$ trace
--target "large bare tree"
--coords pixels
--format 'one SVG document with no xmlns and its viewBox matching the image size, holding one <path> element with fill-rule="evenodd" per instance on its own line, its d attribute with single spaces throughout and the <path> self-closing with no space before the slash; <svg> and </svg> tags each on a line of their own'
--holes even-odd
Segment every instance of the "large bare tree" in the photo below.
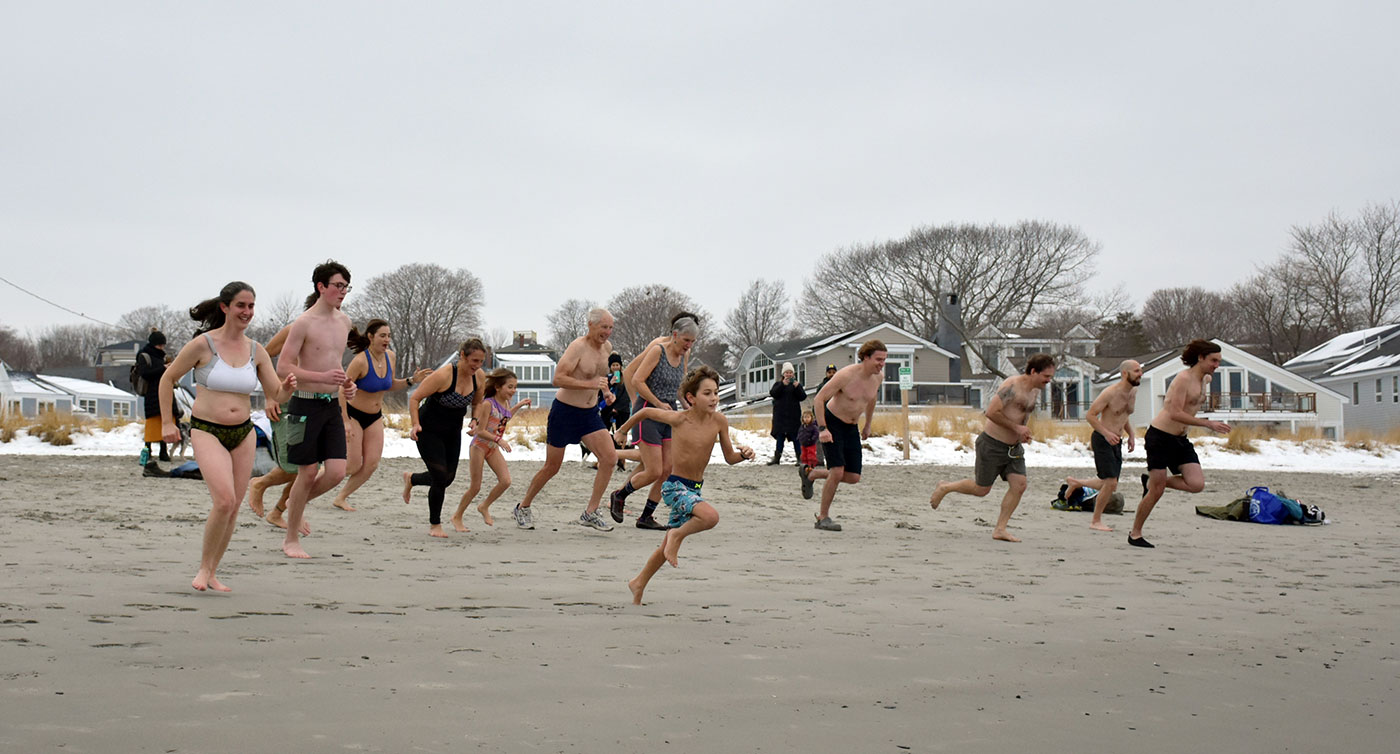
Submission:
<svg viewBox="0 0 1400 754">
<path fill-rule="evenodd" d="M 400 373 L 407 374 L 418 367 L 431 367 L 454 353 L 464 339 L 480 331 L 479 309 L 483 302 L 483 287 L 478 278 L 466 269 L 450 270 L 439 265 L 414 263 L 405 265 L 370 280 L 355 292 L 355 316 L 361 325 L 360 318 L 381 317 L 390 323 Z"/>
<path fill-rule="evenodd" d="M 188 308 L 182 310 L 163 304 L 143 306 L 127 312 L 119 317 L 116 323 L 118 332 L 105 331 L 108 337 L 115 339 L 124 338 L 128 339 L 145 340 L 153 328 L 161 331 L 167 338 L 167 351 L 173 354 L 188 340 L 198 325 L 189 317 Z"/>
<path fill-rule="evenodd" d="M 670 321 L 679 311 L 687 311 L 701 316 L 701 332 L 695 348 L 700 348 L 704 342 L 716 339 L 705 329 L 708 317 L 695 301 L 682 292 L 661 284 L 628 287 L 610 299 L 606 307 L 616 320 L 612 339 L 613 348 L 627 360 L 634 358 L 653 338 L 670 334 Z"/>
<path fill-rule="evenodd" d="M 1353 225 L 1362 260 L 1364 273 L 1361 283 L 1364 293 L 1363 325 L 1372 327 L 1393 322 L 1400 311 L 1400 201 L 1393 201 L 1387 204 L 1371 204 L 1364 208 Z"/>
<path fill-rule="evenodd" d="M 563 351 L 573 340 L 587 333 L 587 315 L 590 310 L 597 307 L 596 302 L 588 299 L 577 299 L 571 298 L 559 305 L 547 318 L 547 343 L 553 348 Z"/>
<path fill-rule="evenodd" d="M 51 326 L 41 332 L 35 340 L 40 366 L 44 369 L 93 365 L 99 348 L 112 342 L 119 335 L 101 324 Z M 149 331 L 140 335 L 140 339 L 144 340 Z"/>
<path fill-rule="evenodd" d="M 728 358 L 735 359 L 749 346 L 781 339 L 790 334 L 791 319 L 789 301 L 783 282 L 755 279 L 741 294 L 737 303 L 727 314 L 720 337 L 726 346 Z"/>
<path fill-rule="evenodd" d="M 1285 258 L 1303 271 L 1307 282 L 1304 292 L 1316 307 L 1324 325 L 1334 333 L 1341 333 L 1357 328 L 1362 323 L 1363 287 L 1359 279 L 1363 265 L 1355 226 L 1334 211 L 1322 223 L 1306 226 L 1293 226 L 1290 230 L 1290 245 Z"/>
<path fill-rule="evenodd" d="M 1238 318 L 1233 306 L 1225 295 L 1199 287 L 1162 288 L 1153 292 L 1144 304 L 1142 318 L 1144 330 L 1150 345 L 1155 350 L 1173 348 L 1198 338 L 1206 339 L 1219 338 L 1233 340 L 1237 337 Z"/>
<path fill-rule="evenodd" d="M 1322 321 L 1317 304 L 1308 292 L 1309 273 L 1285 259 L 1258 270 L 1252 277 L 1231 287 L 1227 296 L 1236 320 L 1236 336 L 1243 341 L 1264 348 L 1275 363 L 1282 363 L 1327 339 L 1329 330 Z"/>
<path fill-rule="evenodd" d="M 264 298 L 260 296 L 255 307 L 255 315 L 247 333 L 250 338 L 261 343 L 267 343 L 283 327 L 290 323 L 304 311 L 304 298 L 286 291 L 281 296 Z M 363 328 L 365 321 L 356 321 L 355 326 Z M 352 310 L 346 313 L 354 314 Z"/>
</svg>

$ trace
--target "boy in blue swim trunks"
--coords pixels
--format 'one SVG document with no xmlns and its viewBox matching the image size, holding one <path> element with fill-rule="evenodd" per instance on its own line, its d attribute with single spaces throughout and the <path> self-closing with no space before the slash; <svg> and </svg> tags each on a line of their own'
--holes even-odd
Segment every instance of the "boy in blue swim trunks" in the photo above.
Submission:
<svg viewBox="0 0 1400 754">
<path fill-rule="evenodd" d="M 615 438 L 625 438 L 627 431 L 641 421 L 648 419 L 669 425 L 672 430 L 672 474 L 663 484 L 663 503 L 671 508 L 670 525 L 661 544 L 648 558 L 641 571 L 628 585 L 633 597 L 633 604 L 641 605 L 644 588 L 665 561 L 676 568 L 681 542 L 688 536 L 714 527 L 719 519 L 717 511 L 702 498 L 701 490 L 704 471 L 709 462 L 713 446 L 718 438 L 725 459 L 730 465 L 754 458 L 754 452 L 748 446 L 732 446 L 726 417 L 717 411 L 719 375 L 711 368 L 704 365 L 691 371 L 681 384 L 680 393 L 690 405 L 689 409 L 680 412 L 647 407 L 632 415 L 615 433 Z"/>
</svg>

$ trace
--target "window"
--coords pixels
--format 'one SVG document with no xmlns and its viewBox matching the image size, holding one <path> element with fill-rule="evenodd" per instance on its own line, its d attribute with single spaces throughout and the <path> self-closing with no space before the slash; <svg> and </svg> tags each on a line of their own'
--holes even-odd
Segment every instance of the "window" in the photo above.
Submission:
<svg viewBox="0 0 1400 754">
<path fill-rule="evenodd" d="M 132 404 L 129 402 L 123 401 L 113 402 L 113 416 L 121 418 L 130 418 L 131 414 Z"/>
<path fill-rule="evenodd" d="M 1395 403 L 1400 403 L 1400 376 L 1393 376 L 1392 395 L 1392 401 Z"/>
<path fill-rule="evenodd" d="M 1359 382 L 1353 382 L 1352 388 L 1352 401 L 1353 405 L 1359 405 Z"/>
<path fill-rule="evenodd" d="M 95 416 L 97 413 L 97 402 L 95 399 L 79 398 L 77 402 L 80 410 L 84 412 Z"/>
<path fill-rule="evenodd" d="M 1375 381 L 1375 402 L 1382 402 L 1383 398 L 1383 383 L 1382 379 L 1378 378 Z"/>
<path fill-rule="evenodd" d="M 752 362 L 746 374 L 751 395 L 758 394 L 764 394 L 776 379 L 776 368 L 771 359 L 760 353 Z"/>
</svg>

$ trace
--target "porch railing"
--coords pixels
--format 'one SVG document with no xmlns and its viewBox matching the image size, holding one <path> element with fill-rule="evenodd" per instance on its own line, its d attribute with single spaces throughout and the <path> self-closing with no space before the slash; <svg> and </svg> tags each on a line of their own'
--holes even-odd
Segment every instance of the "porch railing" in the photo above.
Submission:
<svg viewBox="0 0 1400 754">
<path fill-rule="evenodd" d="M 1223 392 L 1208 394 L 1201 411 L 1214 413 L 1235 411 L 1264 412 L 1317 413 L 1316 393 L 1290 393 L 1274 394 L 1266 392 Z"/>
</svg>

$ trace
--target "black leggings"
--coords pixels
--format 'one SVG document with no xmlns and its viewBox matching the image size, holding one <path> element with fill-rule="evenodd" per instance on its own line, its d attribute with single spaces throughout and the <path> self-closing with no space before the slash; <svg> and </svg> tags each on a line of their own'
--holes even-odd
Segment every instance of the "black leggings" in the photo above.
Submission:
<svg viewBox="0 0 1400 754">
<path fill-rule="evenodd" d="M 431 525 L 440 525 L 446 489 L 453 483 L 460 458 L 461 442 L 461 427 L 454 430 L 432 431 L 426 429 L 420 430 L 416 445 L 428 471 L 412 474 L 411 481 L 412 486 L 428 486 L 429 519 Z"/>
</svg>

